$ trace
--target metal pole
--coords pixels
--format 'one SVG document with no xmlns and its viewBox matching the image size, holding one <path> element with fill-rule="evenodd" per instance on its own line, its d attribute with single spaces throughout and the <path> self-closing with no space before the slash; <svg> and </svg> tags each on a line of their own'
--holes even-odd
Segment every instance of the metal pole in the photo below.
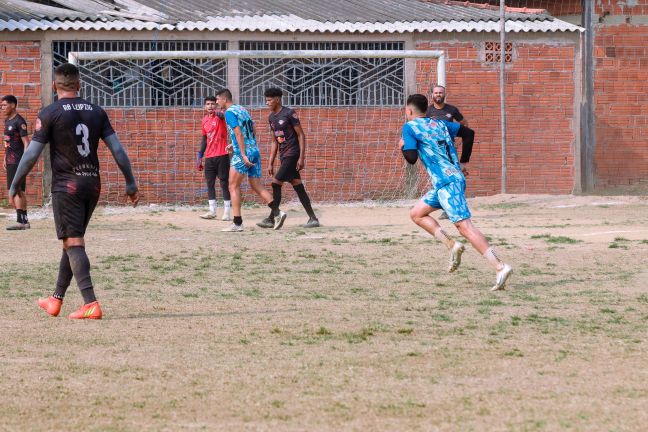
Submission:
<svg viewBox="0 0 648 432">
<path fill-rule="evenodd" d="M 506 119 L 505 96 L 505 69 L 506 53 L 505 4 L 505 0 L 500 0 L 500 47 L 501 51 L 500 60 L 500 78 L 499 82 L 500 90 L 500 105 L 501 127 L 501 154 L 502 160 L 501 183 L 501 193 L 503 194 L 507 193 L 507 173 L 506 150 Z"/>
</svg>

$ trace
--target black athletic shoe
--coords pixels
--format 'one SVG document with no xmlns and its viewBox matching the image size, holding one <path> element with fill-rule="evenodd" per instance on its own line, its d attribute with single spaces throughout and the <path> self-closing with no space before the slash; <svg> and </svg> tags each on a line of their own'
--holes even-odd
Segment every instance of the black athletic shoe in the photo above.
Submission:
<svg viewBox="0 0 648 432">
<path fill-rule="evenodd" d="M 320 224 L 317 218 L 312 218 L 304 225 L 302 226 L 305 228 L 311 228 L 320 227 Z"/>
<path fill-rule="evenodd" d="M 256 224 L 258 226 L 262 228 L 274 228 L 274 220 L 269 218 L 270 217 L 266 217 L 266 218 Z"/>
</svg>

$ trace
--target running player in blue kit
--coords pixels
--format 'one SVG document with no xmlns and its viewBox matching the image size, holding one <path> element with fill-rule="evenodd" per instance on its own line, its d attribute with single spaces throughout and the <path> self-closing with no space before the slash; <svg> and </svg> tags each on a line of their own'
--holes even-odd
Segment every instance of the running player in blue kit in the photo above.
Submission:
<svg viewBox="0 0 648 432">
<path fill-rule="evenodd" d="M 501 261 L 482 233 L 472 224 L 470 211 L 464 195 L 465 179 L 460 167 L 449 128 L 453 129 L 452 123 L 427 118 L 428 99 L 423 95 L 415 94 L 408 97 L 405 112 L 408 122 L 402 127 L 402 138 L 399 145 L 407 162 L 413 165 L 420 158 L 431 180 L 432 187 L 410 211 L 410 217 L 418 225 L 443 243 L 451 251 L 448 272 L 455 272 L 461 263 L 461 256 L 465 249 L 464 245 L 447 234 L 430 214 L 437 209 L 443 209 L 463 237 L 467 239 L 479 253 L 483 255 L 496 271 L 496 283 L 490 290 L 495 291 L 504 289 L 506 282 L 512 271 L 511 266 Z"/>
</svg>

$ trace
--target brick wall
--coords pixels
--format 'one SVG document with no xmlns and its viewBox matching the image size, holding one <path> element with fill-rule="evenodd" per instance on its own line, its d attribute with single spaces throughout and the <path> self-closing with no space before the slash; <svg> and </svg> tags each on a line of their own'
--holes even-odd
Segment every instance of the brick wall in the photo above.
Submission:
<svg viewBox="0 0 648 432">
<path fill-rule="evenodd" d="M 40 63 L 40 48 L 38 42 L 0 42 L 0 95 L 13 94 L 18 100 L 18 111 L 27 121 L 30 138 L 33 131 L 33 126 L 36 115 L 41 106 Z M 27 196 L 29 204 L 40 204 L 42 200 L 42 160 L 37 165 L 27 179 Z M 0 199 L 5 199 L 7 195 L 6 180 L 6 172 L 3 168 L 0 172 Z M 4 148 L 2 156 L 4 159 Z"/>
<path fill-rule="evenodd" d="M 596 172 L 596 186 L 601 187 L 631 185 L 648 179 L 648 82 L 645 75 L 648 68 L 648 25 L 633 23 L 633 16 L 648 14 L 648 0 L 638 0 L 635 6 L 628 6 L 629 2 L 622 1 L 596 0 L 596 13 L 601 18 L 595 30 L 595 46 L 594 50 L 596 138 L 595 162 Z"/>
<path fill-rule="evenodd" d="M 582 13 L 582 5 L 581 0 L 506 0 L 506 7 L 519 8 L 542 9 L 547 10 L 552 16 L 573 15 L 577 15 Z M 472 3 L 488 4 L 499 7 L 500 0 L 471 0 Z"/>
<path fill-rule="evenodd" d="M 507 159 L 508 179 L 507 188 L 510 193 L 570 193 L 574 184 L 574 79 L 575 48 L 572 44 L 567 46 L 514 43 L 514 60 L 507 70 Z M 499 64 L 487 64 L 483 62 L 482 43 L 441 45 L 421 43 L 418 49 L 434 49 L 441 48 L 447 51 L 449 60 L 447 74 L 448 102 L 458 106 L 468 121 L 470 127 L 476 130 L 476 141 L 471 160 L 467 191 L 469 195 L 493 194 L 500 192 L 501 157 L 499 83 Z M 433 61 L 422 64 L 418 71 L 419 91 L 429 94 L 431 90 L 429 83 L 435 66 Z"/>
<path fill-rule="evenodd" d="M 508 112 L 508 191 L 514 193 L 570 193 L 574 184 L 574 45 L 515 44 L 515 58 L 507 74 Z M 307 186 L 316 201 L 337 201 L 404 197 L 404 162 L 395 147 L 404 118 L 400 108 L 299 108 L 299 112 L 308 140 L 307 170 L 303 173 Z M 148 202 L 202 202 L 206 196 L 202 175 L 194 170 L 194 160 L 199 140 L 201 111 L 185 109 L 165 110 L 111 109 L 109 113 L 116 129 L 127 147 L 142 187 L 143 197 Z M 470 166 L 468 195 L 494 194 L 500 191 L 501 157 L 499 114 L 498 65 L 483 63 L 482 43 L 433 44 L 420 43 L 418 49 L 445 49 L 448 53 L 448 101 L 459 106 L 478 135 Z M 113 202 L 123 193 L 123 181 L 108 153 L 102 150 L 104 201 Z M 267 125 L 267 109 L 250 109 L 257 124 L 265 181 L 270 138 Z M 435 70 L 435 60 L 417 61 L 418 91 L 429 94 L 431 79 Z M 285 187 L 287 199 L 294 198 L 290 187 Z M 425 188 L 428 183 L 422 182 L 419 189 Z"/>
</svg>

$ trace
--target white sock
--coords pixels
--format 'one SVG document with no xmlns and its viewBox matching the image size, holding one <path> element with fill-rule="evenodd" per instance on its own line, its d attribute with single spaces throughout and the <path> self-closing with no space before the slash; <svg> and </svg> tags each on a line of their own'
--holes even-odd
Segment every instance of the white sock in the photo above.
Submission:
<svg viewBox="0 0 648 432">
<path fill-rule="evenodd" d="M 485 252 L 483 255 L 487 260 L 497 271 L 501 270 L 503 266 L 503 262 L 501 260 L 497 255 L 492 247 L 489 247 Z"/>
<path fill-rule="evenodd" d="M 216 213 L 217 205 L 217 201 L 215 200 L 208 200 L 209 204 L 209 208 L 211 213 Z"/>
<path fill-rule="evenodd" d="M 435 239 L 436 238 L 440 241 L 449 249 L 450 249 L 454 246 L 455 242 L 455 240 L 451 237 L 440 227 L 434 232 Z"/>
<path fill-rule="evenodd" d="M 231 208 L 231 201 L 227 200 L 224 200 L 224 207 L 227 208 Z"/>
</svg>

